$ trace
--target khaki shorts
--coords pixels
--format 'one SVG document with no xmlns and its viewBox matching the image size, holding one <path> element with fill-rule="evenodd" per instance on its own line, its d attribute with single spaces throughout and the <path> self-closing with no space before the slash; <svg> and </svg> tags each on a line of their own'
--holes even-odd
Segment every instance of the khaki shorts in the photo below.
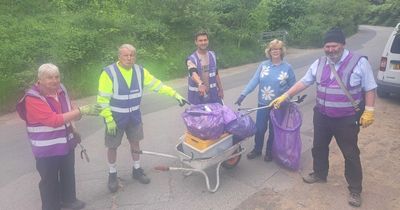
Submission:
<svg viewBox="0 0 400 210">
<path fill-rule="evenodd" d="M 128 140 L 128 141 L 133 142 L 138 142 L 144 138 L 143 131 L 143 124 L 142 123 L 134 125 L 129 123 L 125 129 L 121 129 L 117 128 L 117 132 L 115 136 L 108 135 L 106 131 L 105 134 L 105 146 L 108 148 L 112 148 L 116 149 L 121 143 L 125 132 Z"/>
</svg>

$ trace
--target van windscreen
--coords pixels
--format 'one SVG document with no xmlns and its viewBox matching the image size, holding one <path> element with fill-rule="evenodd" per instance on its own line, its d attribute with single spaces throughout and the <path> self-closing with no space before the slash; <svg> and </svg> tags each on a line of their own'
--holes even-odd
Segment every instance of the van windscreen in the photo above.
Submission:
<svg viewBox="0 0 400 210">
<path fill-rule="evenodd" d="M 400 54 L 400 34 L 397 34 L 394 39 L 392 43 L 391 50 L 390 49 L 391 53 L 393 53 Z"/>
</svg>

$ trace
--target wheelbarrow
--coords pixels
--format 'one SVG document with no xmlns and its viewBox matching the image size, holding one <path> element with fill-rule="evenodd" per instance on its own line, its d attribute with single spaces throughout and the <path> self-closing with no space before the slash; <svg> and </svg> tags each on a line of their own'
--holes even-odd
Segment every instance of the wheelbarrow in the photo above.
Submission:
<svg viewBox="0 0 400 210">
<path fill-rule="evenodd" d="M 220 152 L 213 156 L 209 157 L 195 157 L 193 153 L 189 155 L 190 154 L 185 153 L 183 146 L 184 136 L 180 136 L 180 143 L 176 144 L 176 148 L 177 156 L 173 155 L 155 152 L 149 151 L 139 151 L 135 153 L 157 156 L 174 159 L 180 161 L 183 165 L 180 167 L 162 166 L 156 166 L 155 169 L 162 171 L 183 171 L 185 176 L 188 176 L 195 172 L 201 173 L 205 177 L 206 186 L 208 191 L 213 193 L 217 191 L 219 187 L 220 183 L 220 170 L 221 166 L 227 169 L 231 169 L 237 166 L 241 158 L 241 156 L 246 150 L 241 146 L 241 142 L 234 144 L 225 150 Z M 212 166 L 216 166 L 215 179 L 216 181 L 215 186 L 210 186 L 210 180 L 209 175 L 204 171 Z M 227 141 L 228 140 L 234 140 L 228 138 L 233 138 L 233 134 L 229 134 L 225 137 Z"/>
</svg>

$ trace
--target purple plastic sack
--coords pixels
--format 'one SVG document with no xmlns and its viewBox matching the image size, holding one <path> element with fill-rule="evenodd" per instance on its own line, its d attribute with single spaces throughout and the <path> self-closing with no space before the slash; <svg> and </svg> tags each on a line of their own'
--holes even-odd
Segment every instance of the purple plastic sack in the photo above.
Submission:
<svg viewBox="0 0 400 210">
<path fill-rule="evenodd" d="M 294 103 L 285 104 L 285 105 L 279 109 L 272 109 L 270 115 L 274 130 L 274 138 L 272 150 L 273 156 L 276 161 L 286 167 L 293 170 L 298 170 L 300 165 L 300 161 L 301 151 L 302 145 L 300 135 L 300 129 L 302 122 L 302 118 L 301 113 L 298 108 Z"/>
<path fill-rule="evenodd" d="M 224 131 L 225 121 L 230 121 L 234 120 L 232 116 L 224 115 L 225 108 L 219 103 L 211 103 L 205 104 L 193 105 L 186 109 L 184 113 L 182 113 L 182 117 L 186 126 L 188 131 L 193 135 L 199 138 L 204 139 L 217 139 L 222 135 Z"/>
<path fill-rule="evenodd" d="M 240 139 L 243 139 L 252 136 L 256 133 L 256 126 L 254 122 L 250 116 L 248 115 L 244 115 L 238 112 L 235 113 L 237 119 L 226 125 L 226 131 L 236 136 Z"/>
</svg>

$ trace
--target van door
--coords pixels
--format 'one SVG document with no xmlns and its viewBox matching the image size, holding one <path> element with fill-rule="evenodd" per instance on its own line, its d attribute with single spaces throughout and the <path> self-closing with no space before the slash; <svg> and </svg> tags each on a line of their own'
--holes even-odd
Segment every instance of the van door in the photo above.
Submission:
<svg viewBox="0 0 400 210">
<path fill-rule="evenodd" d="M 385 82 L 400 84 L 400 35 L 398 32 L 395 38 L 394 38 L 387 54 L 387 60 L 386 71 L 384 72 L 382 80 Z"/>
</svg>

